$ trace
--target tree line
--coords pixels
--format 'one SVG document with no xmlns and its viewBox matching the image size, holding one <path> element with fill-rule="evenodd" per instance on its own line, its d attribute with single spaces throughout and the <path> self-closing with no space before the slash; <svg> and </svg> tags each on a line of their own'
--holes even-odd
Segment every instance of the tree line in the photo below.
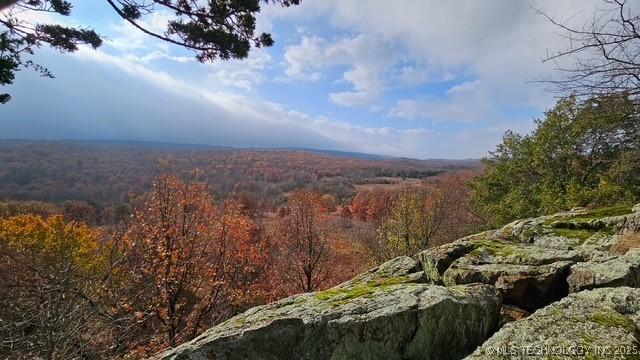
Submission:
<svg viewBox="0 0 640 360">
<path fill-rule="evenodd" d="M 536 121 L 537 128 L 530 134 L 522 135 L 507 131 L 502 142 L 483 162 L 485 168 L 484 173 L 472 181 L 472 200 L 476 209 L 490 219 L 492 224 L 499 225 L 520 218 L 542 215 L 583 206 L 594 207 L 621 204 L 633 204 L 640 201 L 640 109 L 636 100 L 625 92 L 591 97 L 585 100 L 572 96 L 560 99 L 554 107 L 545 113 L 545 117 Z"/>
</svg>

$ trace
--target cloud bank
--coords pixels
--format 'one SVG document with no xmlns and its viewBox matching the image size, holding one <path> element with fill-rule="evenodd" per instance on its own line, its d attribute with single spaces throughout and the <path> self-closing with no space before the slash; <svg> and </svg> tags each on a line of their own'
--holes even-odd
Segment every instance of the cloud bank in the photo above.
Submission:
<svg viewBox="0 0 640 360">
<path fill-rule="evenodd" d="M 20 72 L 15 85 L 9 88 L 15 99 L 0 109 L 0 137 L 132 139 L 241 146 L 306 147 L 355 151 L 423 158 L 452 158 L 481 157 L 494 147 L 505 130 L 528 131 L 532 126 L 531 120 L 555 101 L 542 85 L 529 82 L 552 73 L 553 65 L 540 62 L 547 50 L 566 46 L 556 30 L 532 9 L 541 9 L 557 17 L 579 23 L 588 19 L 597 2 L 589 0 L 519 2 L 507 0 L 449 2 L 410 0 L 399 3 L 380 0 L 367 1 L 305 0 L 301 6 L 284 9 L 270 5 L 263 9 L 258 27 L 272 32 L 282 44 L 270 50 L 256 49 L 247 60 L 196 64 L 189 53 L 149 39 L 115 17 L 109 26 L 107 46 L 97 51 L 84 49 L 71 56 L 42 51 L 36 59 L 54 70 L 57 80 L 40 79 L 30 72 Z M 159 13 L 145 20 L 148 26 L 161 28 L 169 15 Z M 289 32 L 282 30 L 295 25 L 299 31 Z"/>
</svg>

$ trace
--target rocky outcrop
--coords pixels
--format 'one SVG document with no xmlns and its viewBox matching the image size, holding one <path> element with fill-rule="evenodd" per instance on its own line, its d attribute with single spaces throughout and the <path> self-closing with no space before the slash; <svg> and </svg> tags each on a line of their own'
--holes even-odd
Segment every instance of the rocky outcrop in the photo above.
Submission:
<svg viewBox="0 0 640 360">
<path fill-rule="evenodd" d="M 615 256 L 608 251 L 619 239 L 618 234 L 625 230 L 637 230 L 640 223 L 640 212 L 627 206 L 594 210 L 577 209 L 549 216 L 515 221 L 498 230 L 471 236 L 443 246 L 427 250 L 417 255 L 429 280 L 433 283 L 447 286 L 480 282 L 493 285 L 501 294 L 505 304 L 512 305 L 530 312 L 565 297 L 571 292 L 606 286 L 640 286 L 640 253 L 631 252 L 622 256 Z"/>
<path fill-rule="evenodd" d="M 499 294 L 490 286 L 482 284 L 448 287 L 426 284 L 423 271 L 415 272 L 417 263 L 410 258 L 402 257 L 393 260 L 340 286 L 322 292 L 299 295 L 250 310 L 211 329 L 192 341 L 159 356 L 163 359 L 275 359 L 405 359 L 409 358 L 448 359 L 459 359 L 469 354 L 487 338 L 498 326 L 500 306 Z"/>
<path fill-rule="evenodd" d="M 549 359 L 575 358 L 592 359 L 637 359 L 640 354 L 640 289 L 625 287 L 618 288 L 603 288 L 571 294 L 566 298 L 537 311 L 525 319 L 509 323 L 474 352 L 468 359 Z"/>
<path fill-rule="evenodd" d="M 640 287 L 640 249 L 634 249 L 621 256 L 612 256 L 608 259 L 602 259 L 590 261 L 573 265 L 570 270 L 570 274 L 567 279 L 570 292 L 577 292 L 582 290 L 600 287 L 612 287 L 623 286 Z"/>
<path fill-rule="evenodd" d="M 640 318 L 640 290 L 631 289 L 640 286 L 640 250 L 631 250 L 621 256 L 610 251 L 620 240 L 622 231 L 640 231 L 640 205 L 593 210 L 577 209 L 554 215 L 516 221 L 497 230 L 484 232 L 424 251 L 412 257 L 399 257 L 334 288 L 319 292 L 298 295 L 250 310 L 210 329 L 192 341 L 159 355 L 160 359 L 460 359 L 474 352 L 471 358 L 492 358 L 491 349 L 511 344 L 534 345 L 605 344 L 607 331 L 613 331 L 618 345 L 637 344 L 635 321 Z"/>
</svg>

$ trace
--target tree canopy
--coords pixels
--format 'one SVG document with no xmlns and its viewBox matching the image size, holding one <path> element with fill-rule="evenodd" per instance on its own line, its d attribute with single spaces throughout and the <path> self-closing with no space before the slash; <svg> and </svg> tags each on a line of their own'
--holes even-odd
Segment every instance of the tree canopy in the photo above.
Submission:
<svg viewBox="0 0 640 360">
<path fill-rule="evenodd" d="M 270 33 L 256 34 L 256 16 L 260 11 L 261 2 L 268 3 L 278 3 L 284 6 L 298 5 L 301 0 L 218 0 L 205 2 L 192 0 L 105 0 L 108 5 L 118 15 L 140 31 L 152 37 L 192 51 L 199 62 L 207 62 L 217 60 L 242 59 L 247 57 L 252 45 L 256 47 L 269 47 L 275 43 Z M 1 0 L 0 9 L 6 8 L 0 14 L 0 86 L 12 84 L 17 71 L 26 68 L 33 68 L 45 77 L 54 77 L 50 71 L 29 58 L 40 47 L 48 45 L 62 52 L 75 52 L 79 45 L 86 44 L 95 49 L 101 46 L 102 38 L 97 32 L 89 28 L 56 24 L 32 23 L 20 19 L 19 14 L 23 11 L 45 12 L 66 16 L 72 15 L 73 3 L 65 0 Z M 162 32 L 154 31 L 142 21 L 144 17 L 165 10 L 173 15 Z M 11 99 L 10 94 L 0 92 L 0 103 L 5 103 Z"/>
<path fill-rule="evenodd" d="M 497 225 L 519 218 L 555 212 L 577 206 L 607 205 L 637 202 L 640 197 L 640 135 L 639 106 L 626 94 L 612 94 L 579 101 L 575 95 L 559 100 L 555 107 L 545 113 L 545 118 L 536 121 L 537 127 L 531 134 L 521 135 L 508 131 L 495 151 L 483 160 L 487 171 L 472 182 L 474 202 L 477 208 Z"/>
</svg>

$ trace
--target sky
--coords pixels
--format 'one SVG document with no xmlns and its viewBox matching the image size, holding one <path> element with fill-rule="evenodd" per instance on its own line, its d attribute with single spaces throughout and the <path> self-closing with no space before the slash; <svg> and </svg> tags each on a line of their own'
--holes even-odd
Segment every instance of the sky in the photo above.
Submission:
<svg viewBox="0 0 640 360">
<path fill-rule="evenodd" d="M 30 13 L 18 14 L 24 20 L 60 22 L 90 27 L 106 38 L 104 45 L 97 50 L 82 48 L 74 54 L 61 54 L 43 47 L 33 59 L 53 71 L 55 79 L 42 79 L 33 71 L 21 70 L 13 85 L 1 89 L 14 97 L 7 105 L 0 105 L 0 138 L 57 139 L 107 139 L 157 141 L 247 147 L 298 147 L 352 151 L 419 158 L 480 158 L 496 147 L 506 129 L 524 133 L 534 129 L 533 119 L 541 117 L 558 99 L 539 80 L 555 75 L 557 64 L 541 62 L 548 52 L 568 47 L 561 33 L 535 10 L 541 10 L 559 20 L 580 26 L 590 19 L 601 2 L 594 0 L 483 0 L 438 1 L 434 0 L 303 0 L 301 5 L 287 8 L 263 4 L 256 30 L 271 32 L 277 44 L 270 48 L 253 49 L 248 59 L 198 64 L 191 52 L 151 39 L 117 17 L 104 0 L 75 0 L 72 15 L 63 19 Z M 160 30 L 172 14 L 160 12 L 144 19 L 146 26 Z"/>
</svg>

